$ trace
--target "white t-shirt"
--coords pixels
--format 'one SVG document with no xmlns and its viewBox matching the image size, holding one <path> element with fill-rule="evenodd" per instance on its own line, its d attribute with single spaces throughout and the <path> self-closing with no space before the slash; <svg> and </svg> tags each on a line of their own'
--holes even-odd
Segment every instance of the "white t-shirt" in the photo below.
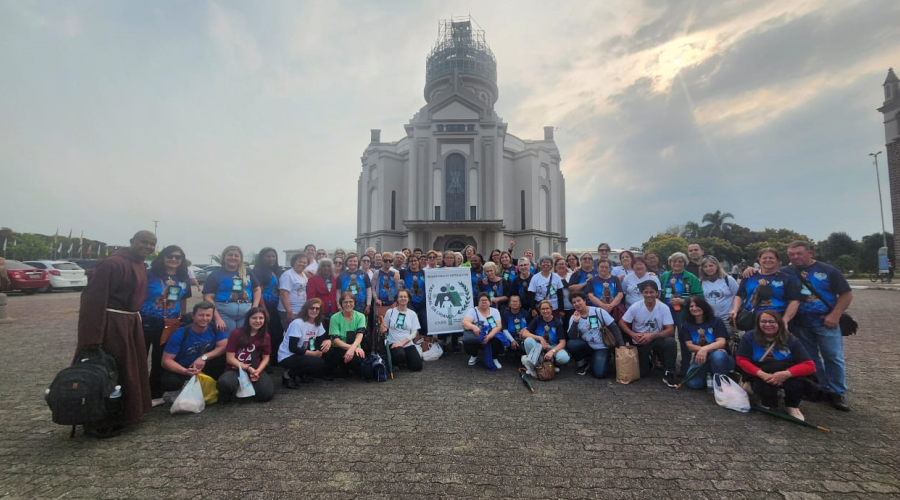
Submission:
<svg viewBox="0 0 900 500">
<path fill-rule="evenodd" d="M 639 284 L 645 281 L 654 281 L 657 285 L 657 289 L 661 289 L 661 288 L 658 278 L 649 274 L 645 274 L 643 278 L 638 278 L 634 273 L 628 275 L 624 278 L 623 285 L 625 295 L 624 299 L 626 307 L 630 307 L 632 304 L 643 301 L 643 297 L 638 287 Z"/>
<path fill-rule="evenodd" d="M 398 342 L 402 342 L 413 337 L 417 331 L 421 328 L 417 315 L 413 310 L 408 308 L 405 312 L 401 312 L 395 307 L 385 312 L 385 322 L 388 327 L 388 341 L 391 345 Z M 407 346 L 412 345 L 412 343 L 408 343 Z"/>
<path fill-rule="evenodd" d="M 636 303 L 629 307 L 623 316 L 621 320 L 632 324 L 631 329 L 636 333 L 658 333 L 662 331 L 665 325 L 675 325 L 668 306 L 662 302 L 658 300 L 652 311 L 648 310 L 643 300 L 640 302 Z"/>
<path fill-rule="evenodd" d="M 326 334 L 323 324 L 318 326 L 301 319 L 295 319 L 289 326 L 285 333 L 284 338 L 278 350 L 278 360 L 280 362 L 294 355 L 289 348 L 289 338 L 298 338 L 309 347 L 309 340 Z"/>
<path fill-rule="evenodd" d="M 497 326 L 501 325 L 501 317 L 499 311 L 491 306 L 489 317 L 482 316 L 476 306 L 468 311 L 464 317 L 468 317 L 474 323 L 480 327 L 486 323 L 490 326 L 490 330 L 492 330 Z"/>
<path fill-rule="evenodd" d="M 308 264 L 304 271 L 314 275 L 317 272 L 318 268 L 318 261 L 314 260 Z"/>
<path fill-rule="evenodd" d="M 607 349 L 602 340 L 602 324 L 609 326 L 615 322 L 611 315 L 602 309 L 593 307 L 589 307 L 589 315 L 585 318 L 583 317 L 577 324 L 580 338 L 586 341 L 592 349 Z M 570 329 L 575 320 L 574 317 L 570 319 L 568 327 Z M 593 322 L 590 320 L 596 318 Z"/>
<path fill-rule="evenodd" d="M 635 271 L 631 270 L 625 270 L 624 266 L 614 266 L 610 272 L 611 276 L 615 277 L 619 277 L 629 275 L 633 275 Z"/>
<path fill-rule="evenodd" d="M 195 275 L 192 269 L 192 266 L 188 266 L 187 269 L 188 277 L 191 281 L 192 280 L 196 279 Z"/>
<path fill-rule="evenodd" d="M 721 278 L 713 282 L 706 280 L 701 281 L 704 296 L 712 307 L 715 315 L 727 323 L 730 322 L 729 313 L 731 311 L 733 299 L 738 290 L 738 284 L 730 275 L 723 279 Z"/>
<path fill-rule="evenodd" d="M 549 277 L 545 277 L 540 272 L 532 277 L 527 291 L 535 293 L 535 305 L 543 300 L 549 300 L 554 311 L 559 310 L 557 291 L 563 289 L 562 281 L 558 274 L 551 273 Z"/>
<path fill-rule="evenodd" d="M 307 300 L 307 291 L 308 279 L 304 273 L 299 275 L 291 268 L 283 273 L 279 279 L 279 290 L 287 290 L 289 293 L 289 302 L 294 314 L 298 313 Z M 277 310 L 281 312 L 286 312 L 283 304 L 279 297 Z"/>
</svg>

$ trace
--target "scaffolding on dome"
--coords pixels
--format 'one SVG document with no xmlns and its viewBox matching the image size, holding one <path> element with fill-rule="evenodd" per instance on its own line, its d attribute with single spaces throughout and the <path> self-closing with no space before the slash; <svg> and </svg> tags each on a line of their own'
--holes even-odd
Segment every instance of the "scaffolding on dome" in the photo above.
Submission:
<svg viewBox="0 0 900 500">
<path fill-rule="evenodd" d="M 426 84 L 443 75 L 452 74 L 455 68 L 462 73 L 476 74 L 496 84 L 497 80 L 497 72 L 496 59 L 485 39 L 484 31 L 471 16 L 463 16 L 439 21 L 439 27 L 438 38 L 427 58 L 426 69 Z"/>
</svg>

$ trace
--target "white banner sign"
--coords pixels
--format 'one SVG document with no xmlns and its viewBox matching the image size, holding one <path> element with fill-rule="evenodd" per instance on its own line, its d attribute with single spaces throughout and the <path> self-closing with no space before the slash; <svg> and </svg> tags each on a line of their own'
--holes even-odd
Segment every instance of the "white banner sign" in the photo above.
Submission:
<svg viewBox="0 0 900 500">
<path fill-rule="evenodd" d="M 469 268 L 443 268 L 425 270 L 426 305 L 429 335 L 462 332 L 462 319 L 466 312 L 473 307 L 473 300 L 474 294 L 472 289 L 471 272 Z"/>
</svg>

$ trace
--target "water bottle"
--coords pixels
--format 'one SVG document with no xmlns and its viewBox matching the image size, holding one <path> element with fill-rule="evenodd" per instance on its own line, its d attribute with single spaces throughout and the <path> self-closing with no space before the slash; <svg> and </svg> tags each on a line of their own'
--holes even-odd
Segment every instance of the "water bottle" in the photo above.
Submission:
<svg viewBox="0 0 900 500">
<path fill-rule="evenodd" d="M 112 399 L 117 399 L 121 397 L 122 395 L 121 387 L 120 385 L 116 385 L 113 392 L 110 394 L 109 398 Z"/>
<path fill-rule="evenodd" d="M 713 375 L 710 373 L 708 373 L 706 379 L 706 386 L 708 391 L 713 391 L 714 386 L 713 381 Z"/>
</svg>

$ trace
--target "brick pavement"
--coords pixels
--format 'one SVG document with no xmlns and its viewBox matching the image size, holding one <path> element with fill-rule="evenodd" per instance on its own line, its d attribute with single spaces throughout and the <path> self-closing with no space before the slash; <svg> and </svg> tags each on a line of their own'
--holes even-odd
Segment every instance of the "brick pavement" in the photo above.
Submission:
<svg viewBox="0 0 900 500">
<path fill-rule="evenodd" d="M 418 373 L 400 372 L 396 380 L 382 385 L 348 380 L 310 383 L 297 392 L 279 388 L 274 400 L 268 404 L 242 403 L 212 406 L 199 415 L 169 415 L 167 407 L 155 408 L 140 427 L 107 442 L 68 436 L 68 429 L 52 423 L 42 395 L 55 373 L 67 364 L 73 351 L 78 302 L 78 293 L 10 297 L 10 313 L 18 322 L 0 326 L 7 361 L 1 373 L 0 496 L 7 498 L 420 498 L 424 497 L 567 498 L 767 498 L 804 499 L 900 498 L 900 464 L 896 452 L 900 438 L 900 411 L 896 402 L 900 380 L 900 347 L 897 342 L 900 293 L 878 290 L 858 290 L 851 310 L 860 322 L 862 334 L 847 341 L 850 400 L 857 409 L 843 414 L 823 404 L 804 403 L 802 408 L 809 420 L 833 429 L 828 434 L 755 413 L 741 414 L 718 407 L 706 392 L 665 388 L 658 375 L 627 386 L 577 375 L 568 367 L 555 382 L 537 383 L 535 395 L 525 391 L 510 361 L 497 373 L 466 366 L 464 354 L 448 355 Z"/>
</svg>

